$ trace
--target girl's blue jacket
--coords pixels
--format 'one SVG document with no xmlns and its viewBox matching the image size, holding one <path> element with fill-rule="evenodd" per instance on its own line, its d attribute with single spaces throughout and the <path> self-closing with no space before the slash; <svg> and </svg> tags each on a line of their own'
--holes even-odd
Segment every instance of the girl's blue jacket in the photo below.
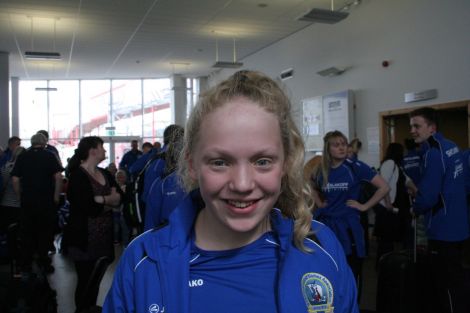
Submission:
<svg viewBox="0 0 470 313">
<path fill-rule="evenodd" d="M 147 197 L 144 228 L 145 231 L 152 229 L 161 224 L 164 220 L 168 220 L 171 213 L 183 199 L 186 193 L 180 184 L 179 181 L 177 172 L 174 172 L 165 177 L 161 177 L 154 181 Z"/>
<path fill-rule="evenodd" d="M 181 313 L 192 312 L 189 304 L 190 292 L 190 239 L 194 221 L 198 210 L 203 204 L 198 191 L 196 189 L 184 199 L 171 215 L 168 223 L 148 231 L 138 237 L 127 247 L 117 267 L 111 288 L 104 303 L 103 312 L 114 313 L 126 312 L 157 313 Z M 355 282 L 341 246 L 333 233 L 321 223 L 312 221 L 312 228 L 319 242 L 306 238 L 304 244 L 314 252 L 306 253 L 296 248 L 293 243 L 293 221 L 282 216 L 279 210 L 273 209 L 271 216 L 271 224 L 280 244 L 280 254 L 277 297 L 277 312 L 316 312 L 320 313 L 327 312 L 343 313 L 348 312 L 358 312 L 357 298 Z M 232 275 L 243 275 L 250 280 L 250 268 L 243 268 Z M 220 300 L 224 295 L 212 295 Z M 318 289 L 322 297 L 318 298 Z"/>
</svg>

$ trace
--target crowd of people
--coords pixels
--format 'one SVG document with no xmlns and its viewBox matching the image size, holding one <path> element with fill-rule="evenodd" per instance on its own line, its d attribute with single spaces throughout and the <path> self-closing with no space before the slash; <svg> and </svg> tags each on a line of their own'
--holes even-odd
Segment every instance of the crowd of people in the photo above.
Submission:
<svg viewBox="0 0 470 313">
<path fill-rule="evenodd" d="M 113 163 L 104 170 L 97 165 L 107 157 L 102 138 L 92 136 L 82 138 L 67 165 L 66 189 L 62 174 L 64 170 L 56 149 L 48 143 L 48 134 L 42 130 L 32 136 L 30 148 L 24 150 L 19 137 L 11 137 L 0 161 L 2 188 L 0 231 L 5 231 L 10 223 L 19 223 L 21 242 L 20 276 L 26 276 L 32 271 L 33 257 L 37 253 L 37 264 L 46 274 L 54 271 L 48 253 L 54 234 L 60 195 L 65 192 L 69 210 L 62 241 L 64 252 L 73 261 L 78 279 L 75 294 L 76 312 L 83 312 L 85 289 L 98 259 L 104 256 L 114 259 L 114 242 L 126 247 L 121 257 L 103 307 L 103 312 L 342 312 L 358 312 L 362 286 L 362 263 L 368 252 L 369 226 L 367 210 L 373 209 L 376 213 L 377 261 L 395 249 L 410 249 L 416 243 L 412 235 L 415 218 L 420 215 L 427 237 L 431 279 L 435 292 L 436 312 L 468 312 L 465 293 L 467 283 L 462 265 L 462 248 L 470 235 L 467 196 L 470 189 L 470 162 L 456 145 L 439 133 L 437 112 L 431 108 L 416 109 L 410 113 L 411 138 L 404 143 L 390 143 L 378 171 L 358 159 L 362 143 L 357 139 L 350 140 L 338 130 L 325 133 L 321 160 L 316 158 L 308 175 L 304 175 L 304 146 L 302 137 L 293 120 L 290 101 L 278 83 L 257 71 L 239 71 L 203 94 L 189 116 L 186 126 L 170 125 L 164 130 L 163 147 L 145 142 L 140 152 L 137 141 L 131 141 L 131 150 L 124 155 L 118 167 Z M 365 183 L 374 190 L 364 198 Z"/>
</svg>

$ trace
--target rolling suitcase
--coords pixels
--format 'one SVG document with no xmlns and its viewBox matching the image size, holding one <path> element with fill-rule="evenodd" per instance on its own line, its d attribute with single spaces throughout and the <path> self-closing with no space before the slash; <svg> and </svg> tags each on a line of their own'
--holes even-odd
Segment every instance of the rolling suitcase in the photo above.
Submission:
<svg viewBox="0 0 470 313">
<path fill-rule="evenodd" d="M 376 305 L 376 309 L 377 313 L 407 313 L 432 312 L 432 304 L 433 292 L 428 277 L 428 270 L 429 268 L 428 259 L 425 253 L 418 253 L 416 247 L 416 224 L 413 220 L 414 227 L 415 239 L 413 245 L 413 250 L 405 250 L 397 252 L 391 252 L 384 255 L 379 259 Z"/>
</svg>

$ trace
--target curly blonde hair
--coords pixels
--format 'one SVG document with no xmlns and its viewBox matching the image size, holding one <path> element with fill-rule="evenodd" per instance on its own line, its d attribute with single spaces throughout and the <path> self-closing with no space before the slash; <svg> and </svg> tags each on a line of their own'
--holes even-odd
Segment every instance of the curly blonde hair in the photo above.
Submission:
<svg viewBox="0 0 470 313">
<path fill-rule="evenodd" d="M 274 80 L 258 72 L 252 71 L 239 71 L 221 83 L 202 94 L 197 104 L 191 113 L 186 125 L 184 145 L 178 168 L 183 184 L 188 191 L 198 187 L 198 183 L 190 177 L 188 167 L 188 158 L 193 152 L 198 141 L 202 122 L 207 115 L 236 97 L 244 97 L 257 104 L 268 112 L 275 114 L 278 118 L 285 156 L 285 175 L 281 182 L 281 193 L 275 206 L 286 216 L 294 219 L 294 244 L 302 251 L 310 251 L 304 244 L 304 239 L 310 234 L 311 228 L 313 201 L 309 184 L 303 179 L 304 145 L 302 138 L 293 120 L 291 113 L 291 103 L 287 96 Z"/>
</svg>

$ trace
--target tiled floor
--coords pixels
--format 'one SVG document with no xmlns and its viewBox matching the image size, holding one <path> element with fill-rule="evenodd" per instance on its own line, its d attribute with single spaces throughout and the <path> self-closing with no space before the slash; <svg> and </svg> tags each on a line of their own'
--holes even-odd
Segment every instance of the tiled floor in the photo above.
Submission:
<svg viewBox="0 0 470 313">
<path fill-rule="evenodd" d="M 73 263 L 66 257 L 57 253 L 52 256 L 53 264 L 55 268 L 55 272 L 48 277 L 52 288 L 56 290 L 57 294 L 58 309 L 58 313 L 74 313 L 75 309 L 74 298 L 74 293 L 76 281 L 76 277 Z M 376 277 L 373 251 L 375 246 L 372 240 L 371 247 L 371 256 L 365 260 L 364 267 L 364 276 L 363 291 L 361 301 L 361 309 L 371 310 L 375 310 L 375 295 Z M 109 266 L 100 286 L 100 291 L 98 296 L 97 305 L 101 306 L 112 281 L 112 277 L 119 258 L 122 252 L 122 246 L 115 246 L 116 258 L 114 262 Z M 0 270 L 9 271 L 9 266 L 3 266 Z"/>
<path fill-rule="evenodd" d="M 52 258 L 55 271 L 52 275 L 49 276 L 49 281 L 52 288 L 56 290 L 57 294 L 58 309 L 58 313 L 74 313 L 75 309 L 74 296 L 76 281 L 76 276 L 73 263 L 66 257 L 60 254 L 55 254 Z M 97 305 L 102 306 L 107 292 L 111 284 L 114 271 L 120 256 L 122 253 L 122 247 L 117 245 L 115 247 L 115 253 L 116 257 L 114 262 L 109 266 L 101 283 L 100 290 L 97 301 Z"/>
</svg>

